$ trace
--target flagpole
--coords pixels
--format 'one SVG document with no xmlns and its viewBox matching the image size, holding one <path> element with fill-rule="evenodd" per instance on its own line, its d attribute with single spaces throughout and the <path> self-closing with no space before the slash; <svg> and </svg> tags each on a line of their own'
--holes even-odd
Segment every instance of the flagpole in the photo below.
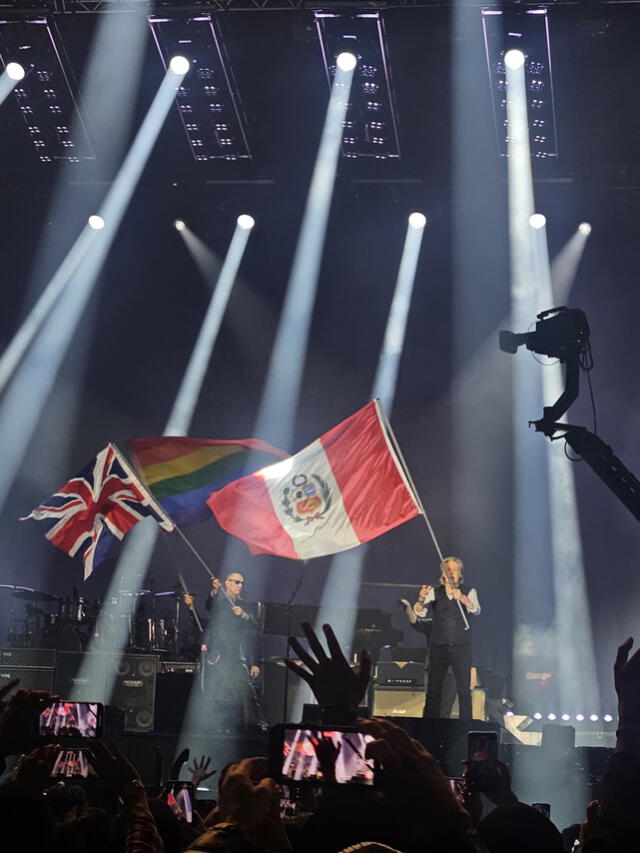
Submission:
<svg viewBox="0 0 640 853">
<path fill-rule="evenodd" d="M 425 521 L 428 530 L 440 561 L 441 570 L 448 581 L 452 590 L 454 586 L 444 561 L 444 557 L 432 526 L 405 460 L 392 427 L 380 400 L 376 398 L 375 403 L 389 437 L 407 480 L 411 488 L 415 500 Z M 465 626 L 465 630 L 469 630 L 470 626 L 460 600 L 456 599 Z"/>
</svg>

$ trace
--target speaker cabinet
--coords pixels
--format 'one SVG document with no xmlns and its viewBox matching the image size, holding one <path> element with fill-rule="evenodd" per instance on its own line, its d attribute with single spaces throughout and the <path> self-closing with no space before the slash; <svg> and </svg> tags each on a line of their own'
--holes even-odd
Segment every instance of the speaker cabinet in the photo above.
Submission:
<svg viewBox="0 0 640 853">
<path fill-rule="evenodd" d="M 405 717 L 421 718 L 425 700 L 425 694 L 423 690 L 415 690 L 402 688 L 393 688 L 381 686 L 376 686 L 373 691 L 373 716 Z"/>
<path fill-rule="evenodd" d="M 4 687 L 12 681 L 18 678 L 20 683 L 17 685 L 17 689 L 33 690 L 44 690 L 50 693 L 53 693 L 54 674 L 54 669 L 15 667 L 10 667 L 0 666 L 0 689 Z"/>
<path fill-rule="evenodd" d="M 124 731 L 137 733 L 150 732 L 154 730 L 156 676 L 158 669 L 158 657 L 150 655 L 126 655 L 114 661 L 114 673 L 116 677 L 110 704 L 123 709 L 124 713 Z"/>
<path fill-rule="evenodd" d="M 199 689 L 197 681 L 198 677 L 196 672 L 180 671 L 165 671 L 158 674 L 156 680 L 155 711 L 155 731 L 163 733 L 180 735 L 192 690 Z"/>
</svg>

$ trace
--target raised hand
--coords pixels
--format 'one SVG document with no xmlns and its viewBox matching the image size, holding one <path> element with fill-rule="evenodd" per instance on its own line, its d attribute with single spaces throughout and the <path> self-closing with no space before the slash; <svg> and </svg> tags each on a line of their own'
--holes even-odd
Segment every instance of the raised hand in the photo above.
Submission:
<svg viewBox="0 0 640 853">
<path fill-rule="evenodd" d="M 323 630 L 329 650 L 329 655 L 325 652 L 316 634 L 309 623 L 302 623 L 302 627 L 307 638 L 312 654 L 305 649 L 295 637 L 289 638 L 289 644 L 307 669 L 291 659 L 285 659 L 286 666 L 309 684 L 320 706 L 349 714 L 356 711 L 365 694 L 371 671 L 371 660 L 366 649 L 360 653 L 357 668 L 352 668 L 345 657 L 330 625 L 323 625 Z"/>
<path fill-rule="evenodd" d="M 21 756 L 13 770 L 12 781 L 39 793 L 52 784 L 51 774 L 60 750 L 60 746 L 53 744 L 40 747 L 25 755 Z"/>
<path fill-rule="evenodd" d="M 90 760 L 97 774 L 114 794 L 119 795 L 123 788 L 132 782 L 142 783 L 141 777 L 136 769 L 127 759 L 115 744 L 111 744 L 109 749 L 102 740 L 92 739 L 88 747 Z"/>
<path fill-rule="evenodd" d="M 205 780 L 214 775 L 217 771 L 214 769 L 208 771 L 209 766 L 211 761 L 211 757 L 203 755 L 200 760 L 194 757 L 193 766 L 188 768 L 190 773 L 192 774 L 192 783 L 195 789 Z"/>
<path fill-rule="evenodd" d="M 620 729 L 629 730 L 624 734 L 631 734 L 636 738 L 640 739 L 640 650 L 638 650 L 629 658 L 630 652 L 633 646 L 633 638 L 629 637 L 619 646 L 614 666 L 614 681 L 619 703 L 618 712 Z"/>
<path fill-rule="evenodd" d="M 56 698 L 45 691 L 33 691 L 19 690 L 7 700 L 7 694 L 18 684 L 17 680 L 6 685 L 0 692 L 0 755 L 6 756 L 29 751 L 38 746 L 41 742 L 38 735 L 38 722 L 40 713 Z"/>
</svg>

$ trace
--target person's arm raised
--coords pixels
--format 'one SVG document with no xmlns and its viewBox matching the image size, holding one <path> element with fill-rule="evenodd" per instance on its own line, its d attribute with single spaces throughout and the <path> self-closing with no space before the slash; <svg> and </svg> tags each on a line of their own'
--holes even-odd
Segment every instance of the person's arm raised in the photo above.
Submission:
<svg viewBox="0 0 640 853">
<path fill-rule="evenodd" d="M 303 665 L 286 657 L 285 662 L 289 669 L 301 677 L 310 687 L 321 708 L 323 723 L 346 723 L 354 721 L 357 715 L 357 710 L 366 692 L 371 672 L 371 660 L 366 649 L 359 654 L 357 666 L 353 667 L 348 662 L 330 625 L 323 625 L 323 630 L 329 651 L 327 655 L 310 623 L 301 623 L 311 651 L 306 650 L 296 637 L 290 637 L 289 642 L 290 646 L 301 661 Z"/>
</svg>

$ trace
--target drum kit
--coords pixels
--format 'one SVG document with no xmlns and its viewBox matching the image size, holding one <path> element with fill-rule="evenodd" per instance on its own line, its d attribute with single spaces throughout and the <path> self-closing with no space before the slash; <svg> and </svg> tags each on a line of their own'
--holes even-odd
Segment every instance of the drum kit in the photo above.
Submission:
<svg viewBox="0 0 640 853">
<path fill-rule="evenodd" d="M 90 647 L 102 650 L 120 649 L 124 646 L 130 653 L 177 654 L 182 595 L 178 588 L 160 592 L 144 589 L 133 591 L 121 590 L 105 599 L 90 600 L 75 593 L 71 596 L 57 597 L 45 591 L 16 584 L 0 584 L 0 591 L 6 591 L 25 607 L 21 615 L 11 608 L 10 625 L 7 641 L 9 646 L 60 651 L 84 651 Z"/>
</svg>

